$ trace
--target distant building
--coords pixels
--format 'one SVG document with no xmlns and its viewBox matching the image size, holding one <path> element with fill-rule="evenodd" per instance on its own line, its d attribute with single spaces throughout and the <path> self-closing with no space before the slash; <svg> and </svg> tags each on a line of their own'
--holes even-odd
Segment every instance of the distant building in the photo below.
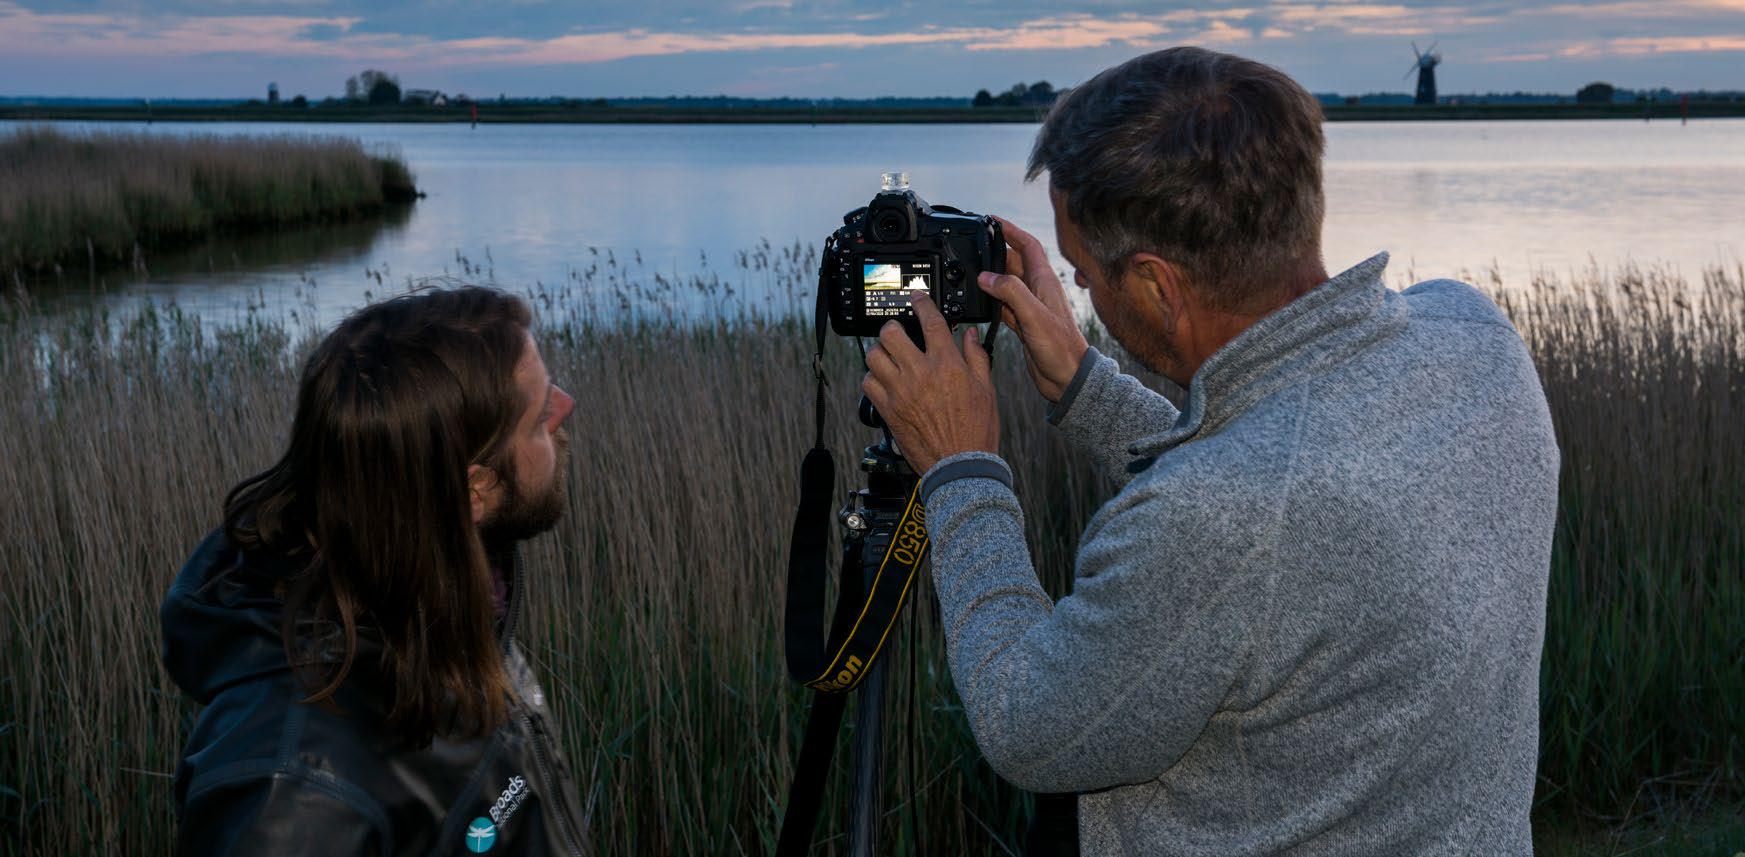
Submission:
<svg viewBox="0 0 1745 857">
<path fill-rule="evenodd" d="M 447 106 L 447 97 L 441 91 L 425 89 L 414 89 L 405 91 L 402 95 L 402 103 L 418 105 L 439 106 Z"/>
<path fill-rule="evenodd" d="M 278 87 L 276 82 L 269 82 L 267 103 L 272 106 L 277 106 L 280 101 L 280 96 Z"/>
</svg>

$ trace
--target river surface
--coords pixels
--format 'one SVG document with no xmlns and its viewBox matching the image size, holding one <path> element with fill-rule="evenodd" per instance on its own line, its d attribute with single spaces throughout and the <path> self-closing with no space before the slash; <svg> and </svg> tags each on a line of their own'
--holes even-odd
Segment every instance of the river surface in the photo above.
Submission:
<svg viewBox="0 0 1745 857">
<path fill-rule="evenodd" d="M 60 282 L 32 286 L 45 308 L 104 302 L 118 307 L 171 299 L 213 321 L 255 306 L 305 305 L 325 324 L 369 300 L 434 275 L 517 288 L 555 287 L 564 298 L 620 307 L 644 298 L 624 291 L 625 282 L 716 280 L 731 287 L 687 300 L 706 311 L 749 303 L 772 307 L 806 299 L 755 260 L 759 248 L 814 250 L 847 210 L 866 203 L 884 170 L 906 169 L 917 192 L 930 201 L 1004 216 L 1054 243 L 1045 185 L 1021 179 L 1036 125 L 516 125 L 53 123 L 69 130 L 111 128 L 157 134 L 338 134 L 401 152 L 428 196 L 406 211 L 370 221 L 219 241 L 147 257 L 147 272 L 71 272 Z M 1390 284 L 1447 276 L 1524 285 L 1535 271 L 1554 273 L 1631 263 L 1673 266 L 1695 280 L 1706 265 L 1737 265 L 1745 253 L 1745 120 L 1617 121 L 1328 123 L 1324 260 L 1335 273 L 1383 249 L 1391 253 Z M 603 274 L 609 255 L 619 276 Z"/>
</svg>

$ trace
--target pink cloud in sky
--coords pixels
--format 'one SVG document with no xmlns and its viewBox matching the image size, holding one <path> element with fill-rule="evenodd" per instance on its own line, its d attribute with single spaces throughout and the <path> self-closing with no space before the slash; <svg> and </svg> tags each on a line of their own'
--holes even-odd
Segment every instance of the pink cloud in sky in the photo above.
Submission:
<svg viewBox="0 0 1745 857">
<path fill-rule="evenodd" d="M 1640 56 L 1653 54 L 1680 53 L 1745 52 L 1745 35 L 1713 35 L 1702 36 L 1623 37 L 1577 43 L 1557 50 L 1557 56 L 1569 58 L 1582 58 L 1608 56 Z"/>
<path fill-rule="evenodd" d="M 1356 35 L 1385 36 L 1421 36 L 1459 32 L 1496 23 L 1500 19 L 1494 16 L 1469 14 L 1457 6 L 1409 7 L 1396 4 L 1324 4 L 1283 3 L 1270 6 L 1267 10 L 1279 27 L 1291 31 L 1310 31 L 1328 29 Z"/>
<path fill-rule="evenodd" d="M 1037 18 L 1002 27 L 929 25 L 897 32 L 844 32 L 670 31 L 639 28 L 559 35 L 548 38 L 481 37 L 453 39 L 352 32 L 359 18 L 335 16 L 257 15 L 194 16 L 149 14 L 35 13 L 7 0 L 0 0 L 0 56 L 68 61 L 129 58 L 173 62 L 204 56 L 245 54 L 277 59 L 322 58 L 372 64 L 393 62 L 403 67 L 506 67 L 597 64 L 638 57 L 794 49 L 850 49 L 913 45 L 957 46 L 970 51 L 1063 51 L 1118 45 L 1147 48 L 1173 43 L 1234 45 L 1292 38 L 1319 31 L 1371 36 L 1447 36 L 1534 19 L 1556 20 L 1573 16 L 1638 19 L 1673 24 L 1688 16 L 1745 10 L 1745 0 L 1617 0 L 1590 5 L 1522 6 L 1494 15 L 1473 15 L 1454 5 L 1417 7 L 1381 2 L 1271 2 L 1243 8 L 1181 9 L 1146 15 L 1074 15 Z M 1745 36 L 1662 35 L 1556 40 L 1502 47 L 1487 59 L 1499 62 L 1745 50 Z M 308 35 L 316 27 L 338 31 L 335 39 L 313 39 Z M 747 0 L 755 5 L 780 5 L 785 0 Z M 1243 23 L 1259 14 L 1264 17 L 1251 28 Z"/>
<path fill-rule="evenodd" d="M 397 46 L 404 50 L 409 40 L 380 36 L 346 36 L 343 40 L 313 41 L 301 37 L 311 26 L 324 25 L 347 30 L 358 22 L 357 18 L 276 16 L 154 17 L 80 13 L 36 14 L 10 3 L 0 2 L 0 51 L 15 57 L 37 56 L 58 59 L 88 58 L 100 60 L 120 55 L 176 57 L 220 53 L 250 53 L 286 56 L 392 56 Z"/>
<path fill-rule="evenodd" d="M 117 55 L 184 57 L 218 53 L 245 53 L 284 57 L 330 57 L 369 62 L 441 60 L 439 64 L 517 66 L 603 63 L 630 58 L 704 52 L 745 52 L 791 48 L 864 48 L 900 45 L 956 44 L 973 51 L 1073 50 L 1123 43 L 1144 47 L 1175 31 L 1171 24 L 1211 20 L 1195 39 L 1206 44 L 1252 39 L 1252 32 L 1230 26 L 1225 19 L 1246 18 L 1253 10 L 1227 8 L 1210 14 L 1188 10 L 1149 16 L 1096 17 L 1085 15 L 1032 19 L 1005 28 L 927 26 L 903 32 L 869 33 L 666 32 L 643 29 L 570 34 L 541 39 L 488 37 L 436 40 L 420 37 L 347 33 L 358 18 L 278 16 L 214 16 L 204 17 L 34 13 L 10 3 L 0 2 L 0 50 L 16 56 L 46 56 L 58 59 L 111 57 Z M 338 27 L 341 37 L 314 41 L 305 36 L 315 26 Z"/>
<path fill-rule="evenodd" d="M 1537 15 L 1554 16 L 1580 15 L 1589 18 L 1677 19 L 1712 15 L 1716 12 L 1745 12 L 1745 0 L 1616 0 L 1616 2 L 1568 3 L 1544 6 L 1524 10 Z"/>
<path fill-rule="evenodd" d="M 1196 33 L 1187 41 L 1192 44 L 1207 45 L 1223 45 L 1245 43 L 1254 39 L 1254 32 L 1250 29 L 1235 26 L 1222 19 L 1215 19 L 1204 29 Z"/>
<path fill-rule="evenodd" d="M 970 41 L 966 46 L 969 50 L 1038 50 L 1098 47 L 1117 42 L 1147 45 L 1155 38 L 1170 33 L 1171 29 L 1159 16 L 1142 18 L 1130 16 L 1112 19 L 1098 19 L 1085 16 L 1047 18 L 1025 22 L 1006 32 L 991 31 Z"/>
<path fill-rule="evenodd" d="M 497 38 L 460 40 L 443 43 L 461 54 L 454 58 L 463 63 L 482 62 L 521 65 L 596 63 L 636 57 L 699 52 L 741 52 L 788 48 L 860 48 L 900 45 L 957 44 L 971 51 L 1069 50 L 1123 43 L 1146 46 L 1173 30 L 1165 21 L 1179 16 L 1124 16 L 1115 18 L 1071 17 L 1032 19 L 1007 28 L 926 26 L 912 31 L 885 33 L 684 33 L 638 30 L 565 35 L 543 40 Z"/>
<path fill-rule="evenodd" d="M 0 50 L 13 56 L 44 56 L 59 59 L 100 58 L 123 54 L 171 57 L 236 52 L 283 56 L 325 56 L 372 61 L 440 57 L 449 62 L 518 65 L 600 63 L 629 58 L 699 52 L 730 52 L 790 48 L 861 48 L 894 45 L 959 43 L 972 50 L 1070 49 L 1146 39 L 1168 32 L 1168 27 L 1150 20 L 1079 18 L 1039 19 L 1008 28 L 944 27 L 893 33 L 679 33 L 641 29 L 564 35 L 545 39 L 490 37 L 442 40 L 386 35 L 344 34 L 336 40 L 305 39 L 310 27 L 329 26 L 349 31 L 357 18 L 276 16 L 147 17 L 98 14 L 39 14 L 0 1 Z"/>
</svg>

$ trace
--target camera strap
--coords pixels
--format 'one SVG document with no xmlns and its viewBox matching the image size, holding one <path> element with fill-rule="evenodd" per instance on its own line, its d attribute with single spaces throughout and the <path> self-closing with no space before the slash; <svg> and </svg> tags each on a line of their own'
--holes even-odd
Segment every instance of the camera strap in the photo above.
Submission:
<svg viewBox="0 0 1745 857">
<path fill-rule="evenodd" d="M 827 379 L 823 359 L 826 318 L 825 297 L 820 289 L 816 314 L 816 349 L 812 358 L 816 384 L 815 444 L 801 463 L 800 500 L 795 518 L 790 549 L 784 631 L 788 666 L 793 679 L 822 693 L 845 693 L 858 685 L 899 617 L 914 579 L 930 548 L 925 526 L 925 512 L 915 484 L 869 585 L 855 565 L 844 562 L 839 572 L 839 594 L 828 635 L 822 625 L 832 496 L 835 486 L 835 460 L 824 442 Z"/>
<path fill-rule="evenodd" d="M 859 564 L 845 561 L 840 565 L 838 597 L 827 636 L 823 624 L 829 529 L 835 480 L 834 458 L 825 444 L 826 375 L 823 358 L 828 320 L 825 294 L 820 287 L 815 318 L 815 444 L 801 462 L 800 497 L 791 538 L 784 631 L 789 674 L 815 691 L 776 847 L 777 857 L 801 857 L 809 852 L 835 749 L 848 693 L 862 681 L 899 616 L 918 569 L 929 551 L 924 509 L 918 498 L 918 481 L 910 496 L 869 586 Z"/>
</svg>

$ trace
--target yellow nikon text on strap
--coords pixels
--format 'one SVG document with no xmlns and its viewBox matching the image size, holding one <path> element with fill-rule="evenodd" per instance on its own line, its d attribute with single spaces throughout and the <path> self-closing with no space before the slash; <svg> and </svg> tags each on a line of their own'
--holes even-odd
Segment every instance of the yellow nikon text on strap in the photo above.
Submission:
<svg viewBox="0 0 1745 857">
<path fill-rule="evenodd" d="M 802 681 L 807 686 L 820 692 L 839 693 L 853 689 L 865 675 L 865 667 L 878 656 L 891 629 L 898 619 L 919 568 L 925 559 L 930 545 L 925 527 L 925 510 L 917 496 L 919 485 L 912 491 L 854 622 L 830 656 L 829 663 L 814 677 Z"/>
</svg>

